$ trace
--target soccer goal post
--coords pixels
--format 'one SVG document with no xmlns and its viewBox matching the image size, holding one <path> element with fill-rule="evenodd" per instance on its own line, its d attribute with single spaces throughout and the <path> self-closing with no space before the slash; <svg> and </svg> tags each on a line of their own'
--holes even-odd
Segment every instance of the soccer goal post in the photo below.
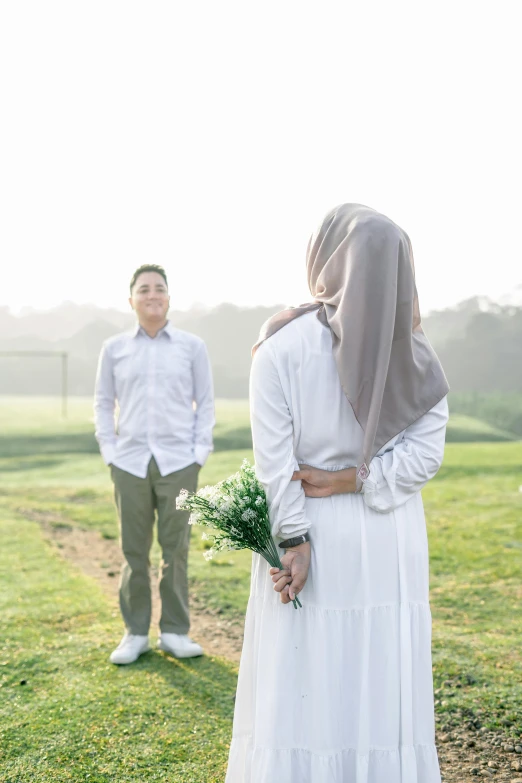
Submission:
<svg viewBox="0 0 522 783">
<path fill-rule="evenodd" d="M 61 357 L 61 389 L 62 415 L 65 419 L 67 415 L 68 387 L 68 353 L 56 351 L 7 351 L 5 352 L 0 352 L 0 357 L 16 358 L 55 357 Z"/>
</svg>

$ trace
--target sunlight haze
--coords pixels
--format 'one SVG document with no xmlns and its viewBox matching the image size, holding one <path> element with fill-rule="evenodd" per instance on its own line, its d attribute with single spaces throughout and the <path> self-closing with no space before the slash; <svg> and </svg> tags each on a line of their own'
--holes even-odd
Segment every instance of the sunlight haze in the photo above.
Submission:
<svg viewBox="0 0 522 783">
<path fill-rule="evenodd" d="M 326 210 L 343 201 L 359 201 L 385 213 L 407 230 L 413 243 L 422 311 L 444 308 L 475 294 L 499 297 L 522 283 L 520 230 L 521 124 L 517 98 L 522 61 L 515 3 L 336 2 L 190 3 L 50 2 L 3 3 L 0 12 L 0 97 L 4 117 L 0 130 L 0 247 L 3 269 L 0 303 L 16 312 L 25 306 L 46 309 L 66 300 L 127 309 L 128 283 L 134 268 L 147 261 L 162 264 L 168 271 L 173 307 L 186 310 L 195 301 L 211 306 L 226 301 L 242 305 L 296 303 L 309 300 L 304 264 L 307 238 Z"/>
</svg>

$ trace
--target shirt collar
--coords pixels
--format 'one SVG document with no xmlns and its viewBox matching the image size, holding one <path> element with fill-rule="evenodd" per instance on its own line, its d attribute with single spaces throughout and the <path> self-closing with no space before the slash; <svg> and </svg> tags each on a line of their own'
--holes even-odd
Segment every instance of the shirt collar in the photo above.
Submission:
<svg viewBox="0 0 522 783">
<path fill-rule="evenodd" d="M 160 337 L 164 333 L 171 341 L 174 337 L 175 328 L 173 326 L 170 321 L 167 321 L 166 325 L 159 331 L 156 337 Z M 137 322 L 132 332 L 132 336 L 136 337 L 141 334 L 147 336 L 148 336 L 145 331 L 138 322 Z"/>
</svg>

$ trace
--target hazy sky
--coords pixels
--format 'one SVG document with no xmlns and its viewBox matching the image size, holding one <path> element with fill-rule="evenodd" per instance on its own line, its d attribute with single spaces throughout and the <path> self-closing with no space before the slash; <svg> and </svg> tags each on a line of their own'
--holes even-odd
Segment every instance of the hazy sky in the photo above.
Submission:
<svg viewBox="0 0 522 783">
<path fill-rule="evenodd" d="M 169 271 L 173 306 L 183 308 L 196 301 L 212 305 L 224 301 L 246 304 L 285 302 L 293 304 L 309 299 L 303 263 L 308 236 L 327 209 L 343 201 L 360 201 L 384 212 L 406 229 L 413 242 L 422 311 L 447 306 L 473 294 L 499 295 L 522 283 L 521 217 L 522 127 L 520 108 L 521 45 L 517 1 L 349 2 L 279 0 L 202 2 L 14 0 L 0 4 L 0 255 L 2 262 L 0 305 L 50 307 L 65 299 L 125 308 L 129 275 L 138 264 L 157 261 Z"/>
</svg>

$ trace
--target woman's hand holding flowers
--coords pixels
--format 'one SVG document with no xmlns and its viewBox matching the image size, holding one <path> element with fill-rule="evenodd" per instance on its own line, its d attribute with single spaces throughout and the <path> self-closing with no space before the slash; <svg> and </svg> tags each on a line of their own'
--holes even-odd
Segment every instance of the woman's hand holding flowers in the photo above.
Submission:
<svg viewBox="0 0 522 783">
<path fill-rule="evenodd" d="M 281 601 L 285 604 L 294 600 L 297 595 L 301 592 L 307 580 L 311 556 L 311 551 L 310 542 L 304 542 L 304 543 L 286 550 L 285 555 L 280 559 L 284 569 L 270 568 L 270 574 L 274 583 L 274 590 L 280 593 Z"/>
</svg>

